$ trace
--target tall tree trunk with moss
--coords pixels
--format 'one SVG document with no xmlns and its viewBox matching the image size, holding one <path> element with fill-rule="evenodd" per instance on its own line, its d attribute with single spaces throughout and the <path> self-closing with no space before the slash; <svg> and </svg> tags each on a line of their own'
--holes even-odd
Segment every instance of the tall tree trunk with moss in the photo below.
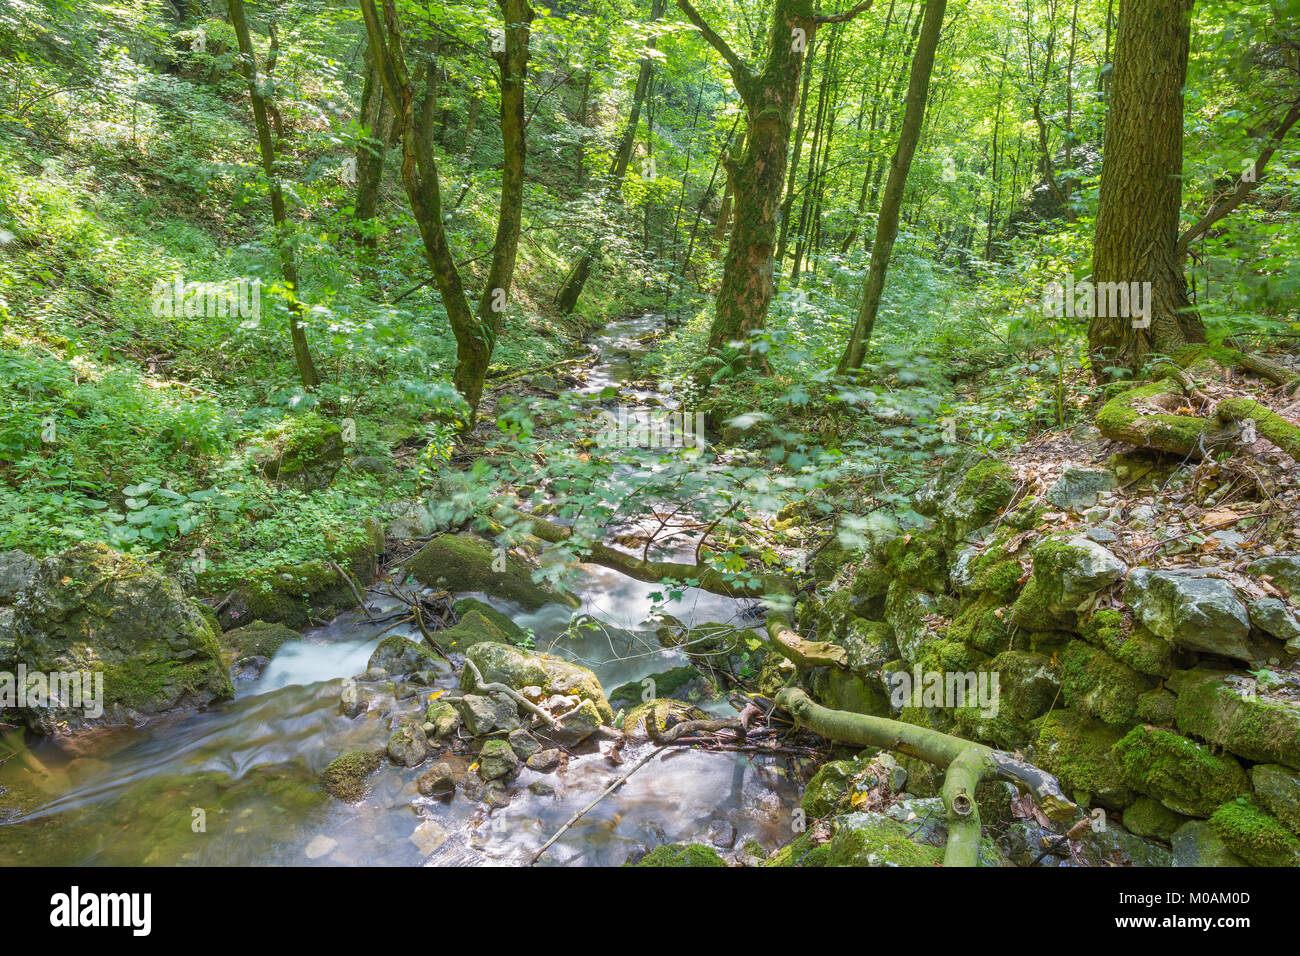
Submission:
<svg viewBox="0 0 1300 956">
<path fill-rule="evenodd" d="M 1150 327 L 1138 328 L 1128 316 L 1093 316 L 1087 333 L 1094 375 L 1101 381 L 1115 376 L 1118 370 L 1137 371 L 1152 352 L 1170 354 L 1185 344 L 1205 341 L 1201 319 L 1192 310 L 1177 248 L 1182 191 L 1183 92 L 1189 53 L 1192 0 L 1121 0 L 1105 138 L 1099 203 L 1094 235 L 1092 283 L 1151 283 Z"/>
<path fill-rule="evenodd" d="M 606 187 L 607 195 L 615 198 L 620 191 L 633 151 L 639 119 L 653 72 L 654 58 L 647 56 L 641 60 L 637 81 L 635 85 L 627 121 L 612 163 Z M 556 305 L 561 314 L 568 315 L 575 309 L 596 259 L 600 253 L 601 245 L 598 238 L 589 243 L 579 261 L 570 272 L 556 295 Z M 661 18 L 665 8 L 665 0 L 652 0 L 651 24 Z M 652 50 L 656 47 L 653 37 L 646 45 Z"/>
<path fill-rule="evenodd" d="M 848 21 L 870 7 L 872 0 L 864 0 L 842 14 L 818 14 L 812 0 L 775 0 L 770 21 L 765 63 L 760 71 L 753 68 L 710 26 L 688 0 L 676 0 L 685 15 L 726 61 L 745 110 L 745 149 L 739 157 L 727 156 L 726 163 L 733 187 L 733 225 L 708 343 L 710 351 L 721 355 L 725 367 L 735 368 L 763 361 L 751 358 L 743 343 L 763 327 L 774 292 L 774 259 L 793 123 L 805 53 L 820 26 Z"/>
<path fill-rule="evenodd" d="M 367 246 L 374 246 L 374 237 L 360 227 L 374 217 L 377 208 L 393 117 L 372 55 L 368 47 L 365 54 L 365 76 L 359 121 L 365 132 L 365 138 L 358 145 L 355 158 L 357 190 L 353 219 L 359 226 L 355 231 L 357 240 Z"/>
<path fill-rule="evenodd" d="M 311 354 L 302 321 L 303 309 L 299 296 L 298 273 L 287 212 L 275 162 L 275 155 L 267 104 L 259 78 L 255 54 L 242 0 L 228 0 L 229 15 L 240 46 L 240 66 L 248 85 L 264 173 L 267 178 L 282 274 L 289 291 L 290 332 L 298 372 L 304 388 L 315 388 L 321 383 Z"/>
<path fill-rule="evenodd" d="M 504 153 L 498 224 L 490 267 L 477 307 L 472 309 L 448 243 L 442 211 L 438 168 L 427 137 L 418 120 L 426 102 L 427 87 L 418 91 L 407 68 L 403 39 L 394 0 L 385 0 L 382 18 L 373 0 L 360 0 L 369 39 L 402 141 L 402 179 L 424 246 L 427 258 L 457 342 L 457 363 L 453 383 L 476 412 L 513 278 L 521 228 L 525 152 L 525 108 L 524 95 L 529 55 L 529 32 L 533 13 L 526 0 L 497 0 L 503 16 L 503 44 L 493 54 L 500 68 L 500 119 Z"/>
<path fill-rule="evenodd" d="M 893 248 L 897 235 L 900 211 L 907 178 L 924 119 L 931 75 L 947 0 L 927 0 L 921 29 L 912 64 L 902 126 L 883 195 L 871 252 L 868 276 L 861 306 L 851 337 L 837 369 L 838 374 L 861 368 L 873 332 Z"/>
</svg>

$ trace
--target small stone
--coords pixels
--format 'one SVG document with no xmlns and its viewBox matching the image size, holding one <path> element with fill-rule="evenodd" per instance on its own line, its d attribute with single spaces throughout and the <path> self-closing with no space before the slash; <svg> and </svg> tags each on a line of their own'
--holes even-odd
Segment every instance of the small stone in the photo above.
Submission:
<svg viewBox="0 0 1300 956">
<path fill-rule="evenodd" d="M 427 797 L 448 795 L 454 791 L 456 781 L 453 769 L 449 763 L 439 762 L 420 776 L 417 780 L 417 789 L 420 794 Z"/>
<path fill-rule="evenodd" d="M 508 735 L 507 739 L 512 749 L 521 760 L 526 760 L 541 750 L 541 746 L 524 728 L 519 728 Z"/>
<path fill-rule="evenodd" d="M 432 853 L 442 846 L 447 840 L 447 831 L 435 821 L 427 820 L 419 824 L 411 835 L 410 840 L 417 848 L 422 855 L 427 855 Z"/>
<path fill-rule="evenodd" d="M 1113 488 L 1115 483 L 1114 475 L 1108 471 L 1103 471 L 1072 467 L 1064 469 L 1060 478 L 1047 493 L 1046 498 L 1051 505 L 1064 510 L 1075 510 L 1095 505 L 1100 494 Z"/>
<path fill-rule="evenodd" d="M 737 837 L 736 827 L 728 821 L 716 821 L 708 828 L 708 838 L 713 845 L 721 849 L 730 849 L 734 847 Z"/>
<path fill-rule="evenodd" d="M 427 739 L 424 732 L 418 724 L 409 721 L 393 732 L 388 741 L 387 750 L 389 758 L 396 764 L 410 768 L 418 766 L 427 758 Z"/>
<path fill-rule="evenodd" d="M 1250 622 L 1258 629 L 1288 643 L 1288 648 L 1294 652 L 1300 651 L 1300 623 L 1284 602 L 1274 598 L 1266 598 L 1253 602 L 1249 607 Z"/>
<path fill-rule="evenodd" d="M 331 852 L 337 845 L 337 841 L 329 837 L 322 834 L 318 834 L 308 843 L 304 849 L 304 853 L 308 859 L 314 860 L 324 856 Z"/>
<path fill-rule="evenodd" d="M 526 765 L 529 769 L 542 773 L 549 773 L 557 770 L 562 758 L 561 750 L 556 749 L 545 749 L 527 758 Z"/>
<path fill-rule="evenodd" d="M 519 759 L 506 741 L 499 739 L 492 739 L 485 743 L 479 755 L 479 772 L 483 779 L 487 781 L 513 777 L 519 772 L 520 766 Z"/>
</svg>

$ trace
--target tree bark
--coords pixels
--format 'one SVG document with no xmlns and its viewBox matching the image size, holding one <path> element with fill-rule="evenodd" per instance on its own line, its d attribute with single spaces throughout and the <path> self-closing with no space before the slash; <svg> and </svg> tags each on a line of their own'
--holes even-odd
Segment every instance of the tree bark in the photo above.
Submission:
<svg viewBox="0 0 1300 956">
<path fill-rule="evenodd" d="M 303 308 L 299 298 L 299 286 L 296 259 L 291 239 L 291 228 L 275 163 L 275 157 L 267 106 L 259 81 L 254 50 L 242 0 L 227 0 L 232 27 L 236 33 L 241 52 L 240 67 L 248 84 L 263 169 L 267 178 L 282 274 L 289 291 L 290 332 L 298 372 L 303 386 L 310 389 L 320 385 L 320 379 L 311 354 L 302 321 Z"/>
<path fill-rule="evenodd" d="M 1131 316 L 1093 315 L 1088 331 L 1093 374 L 1100 381 L 1122 372 L 1136 373 L 1153 351 L 1170 355 L 1184 344 L 1205 341 L 1201 319 L 1192 311 L 1177 247 L 1182 188 L 1183 94 L 1189 53 L 1192 0 L 1121 0 L 1106 129 L 1099 202 L 1093 245 L 1092 282 L 1151 283 L 1150 327 L 1137 328 Z"/>
<path fill-rule="evenodd" d="M 947 0 L 927 0 L 920 34 L 913 59 L 902 125 L 882 201 L 872 248 L 867 283 L 856 323 L 837 370 L 839 374 L 861 368 L 873 332 L 888 267 L 898 229 L 899 214 L 907 177 L 923 123 L 930 80 Z"/>
</svg>

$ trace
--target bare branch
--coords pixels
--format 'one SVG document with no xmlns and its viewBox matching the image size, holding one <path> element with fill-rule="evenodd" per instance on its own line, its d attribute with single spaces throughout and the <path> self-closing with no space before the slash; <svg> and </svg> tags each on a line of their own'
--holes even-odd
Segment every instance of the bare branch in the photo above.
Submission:
<svg viewBox="0 0 1300 956">
<path fill-rule="evenodd" d="M 737 81 L 738 88 L 743 94 L 748 83 L 754 76 L 753 71 L 710 26 L 688 0 L 677 0 L 678 5 L 690 21 L 701 33 L 709 44 L 714 47 L 729 65 Z"/>
<path fill-rule="evenodd" d="M 863 0 L 849 10 L 836 14 L 819 14 L 814 17 L 814 22 L 818 24 L 824 24 L 848 22 L 867 10 L 872 6 L 873 0 Z"/>
</svg>

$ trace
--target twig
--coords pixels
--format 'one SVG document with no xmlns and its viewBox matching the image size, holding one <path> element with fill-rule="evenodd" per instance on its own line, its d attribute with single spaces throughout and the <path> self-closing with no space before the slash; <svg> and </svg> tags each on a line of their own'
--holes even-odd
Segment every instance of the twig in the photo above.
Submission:
<svg viewBox="0 0 1300 956">
<path fill-rule="evenodd" d="M 350 576 L 343 571 L 338 564 L 331 560 L 329 564 L 337 574 L 346 581 L 356 600 L 370 622 L 374 623 L 376 621 L 365 603 L 363 596 Z"/>
<path fill-rule="evenodd" d="M 569 829 L 598 804 L 626 781 L 629 777 L 655 757 L 667 749 L 667 744 L 653 750 L 643 757 L 630 769 L 622 775 L 586 806 L 574 814 L 530 859 L 528 865 L 533 866 L 547 850 Z"/>
<path fill-rule="evenodd" d="M 554 729 L 558 726 L 558 720 L 508 686 L 498 682 L 485 682 L 481 673 L 472 659 L 465 657 L 465 667 L 471 670 L 478 690 L 503 693 L 512 698 L 515 702 L 543 720 L 550 727 Z"/>
</svg>

